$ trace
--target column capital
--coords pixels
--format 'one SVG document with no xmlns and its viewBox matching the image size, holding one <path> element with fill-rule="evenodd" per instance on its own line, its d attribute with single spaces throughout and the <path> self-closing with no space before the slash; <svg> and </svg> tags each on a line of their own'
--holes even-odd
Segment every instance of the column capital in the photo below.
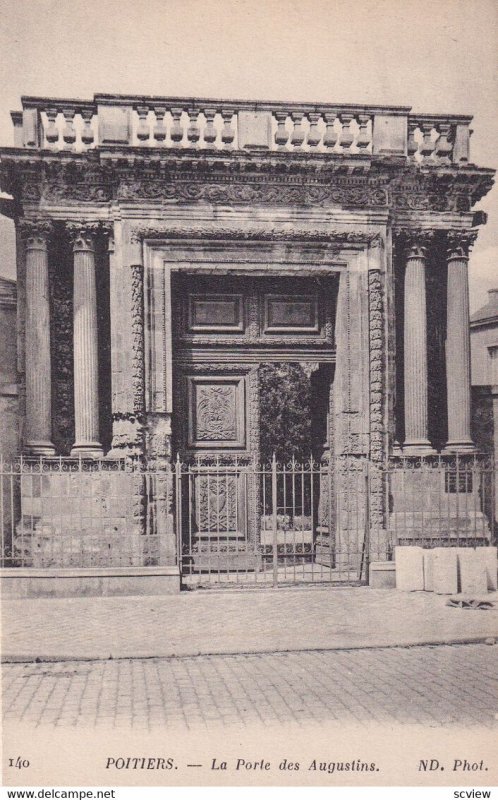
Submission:
<svg viewBox="0 0 498 800">
<path fill-rule="evenodd" d="M 467 259 L 471 248 L 474 244 L 477 238 L 478 233 L 474 230 L 449 230 L 446 234 L 446 251 L 448 261 Z"/>
<path fill-rule="evenodd" d="M 427 252 L 431 246 L 435 238 L 436 232 L 430 229 L 397 228 L 393 230 L 393 237 L 396 245 L 405 256 L 405 258 L 420 258 L 425 259 L 427 256 Z"/>
<path fill-rule="evenodd" d="M 73 252 L 82 251 L 93 252 L 95 245 L 95 238 L 97 234 L 101 229 L 101 223 L 97 221 L 66 221 L 66 229 L 69 235 L 73 248 Z"/>
<path fill-rule="evenodd" d="M 50 219 L 38 217 L 39 218 L 22 218 L 19 222 L 18 229 L 27 249 L 40 249 L 45 250 L 47 246 L 47 239 L 53 232 L 53 224 Z"/>
</svg>

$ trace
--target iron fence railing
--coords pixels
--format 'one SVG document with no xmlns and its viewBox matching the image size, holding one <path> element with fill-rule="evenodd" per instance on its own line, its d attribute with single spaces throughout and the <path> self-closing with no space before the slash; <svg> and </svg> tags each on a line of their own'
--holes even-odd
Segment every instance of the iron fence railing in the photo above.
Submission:
<svg viewBox="0 0 498 800">
<path fill-rule="evenodd" d="M 477 456 L 394 459 L 382 467 L 359 456 L 320 460 L 256 463 L 248 456 L 196 458 L 190 462 L 148 462 L 142 459 L 19 459 L 11 463 L 0 460 L 0 521 L 2 566 L 47 569 L 179 565 L 185 586 L 220 584 L 258 585 L 305 582 L 366 583 L 370 561 L 392 561 L 395 545 L 477 547 L 496 542 L 496 486 L 494 464 Z"/>
</svg>

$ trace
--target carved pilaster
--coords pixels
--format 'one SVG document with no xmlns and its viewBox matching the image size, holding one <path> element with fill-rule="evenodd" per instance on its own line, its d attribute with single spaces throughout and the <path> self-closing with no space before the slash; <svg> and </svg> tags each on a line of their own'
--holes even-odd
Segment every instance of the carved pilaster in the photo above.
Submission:
<svg viewBox="0 0 498 800">
<path fill-rule="evenodd" d="M 98 223 L 70 222 L 67 227 L 73 245 L 74 265 L 73 300 L 74 322 L 73 334 L 75 413 L 75 442 L 72 449 L 72 455 L 84 455 L 97 457 L 102 455 L 99 433 L 98 353 L 97 307 L 95 271 L 95 237 L 99 227 Z"/>
<path fill-rule="evenodd" d="M 131 265 L 131 324 L 132 370 L 131 378 L 133 407 L 130 411 L 114 412 L 113 417 L 113 447 L 127 452 L 131 454 L 139 454 L 143 452 L 144 434 L 145 396 L 144 336 L 144 269 L 142 264 Z"/>
<path fill-rule="evenodd" d="M 48 244 L 48 238 L 52 232 L 52 225 L 48 219 L 22 219 L 19 225 L 20 233 L 24 241 L 26 276 L 26 340 L 25 355 L 26 405 L 26 423 L 25 446 L 31 454 L 52 455 L 56 452 L 52 442 L 51 398 L 50 310 L 49 305 Z"/>
<path fill-rule="evenodd" d="M 368 277 L 369 305 L 370 382 L 370 460 L 372 467 L 370 475 L 370 523 L 372 528 L 382 528 L 384 521 L 384 507 L 382 467 L 384 462 L 384 362 L 384 308 L 382 276 L 379 270 L 370 270 Z"/>
<path fill-rule="evenodd" d="M 447 286 L 447 322 L 446 355 L 448 422 L 448 439 L 447 446 L 449 450 L 467 451 L 475 448 L 471 437 L 470 424 L 471 405 L 470 388 L 470 343 L 468 281 L 468 258 L 470 249 L 476 239 L 477 233 L 473 231 L 450 231 L 447 235 L 447 263 L 448 267 Z"/>
<path fill-rule="evenodd" d="M 144 276 L 144 269 L 142 264 L 131 265 L 132 277 L 132 346 L 133 350 L 132 361 L 132 368 L 133 396 L 134 410 L 139 416 L 143 415 L 145 398 L 144 391 L 144 286 L 143 278 Z"/>
</svg>

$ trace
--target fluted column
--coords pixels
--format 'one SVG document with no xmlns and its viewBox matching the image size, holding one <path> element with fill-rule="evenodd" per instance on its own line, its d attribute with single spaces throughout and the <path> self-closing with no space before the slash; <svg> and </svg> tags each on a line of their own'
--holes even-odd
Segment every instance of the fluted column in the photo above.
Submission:
<svg viewBox="0 0 498 800">
<path fill-rule="evenodd" d="M 420 454 L 433 452 L 428 438 L 428 372 L 427 339 L 426 286 L 425 278 L 427 253 L 432 237 L 432 231 L 410 233 L 405 237 L 404 246 L 405 263 L 404 284 L 404 388 L 405 434 L 404 451 Z"/>
<path fill-rule="evenodd" d="M 51 406 L 51 368 L 48 260 L 47 241 L 53 227 L 48 220 L 23 220 L 19 226 L 25 242 L 26 282 L 25 360 L 26 404 L 25 448 L 29 453 L 39 455 L 55 455 L 55 449 L 52 443 Z"/>
<path fill-rule="evenodd" d="M 97 228 L 95 224 L 68 223 L 68 227 L 73 241 L 74 265 L 74 286 L 73 290 L 74 322 L 73 334 L 74 366 L 75 436 L 75 442 L 71 451 L 72 455 L 97 457 L 102 455 L 99 432 L 98 350 L 97 309 L 95 270 L 95 236 Z"/>
<path fill-rule="evenodd" d="M 447 234 L 447 321 L 446 354 L 448 427 L 448 436 L 447 449 L 454 451 L 466 451 L 474 449 L 471 433 L 470 337 L 468 285 L 468 256 L 469 250 L 477 234 L 471 231 L 464 232 L 454 231 Z"/>
</svg>

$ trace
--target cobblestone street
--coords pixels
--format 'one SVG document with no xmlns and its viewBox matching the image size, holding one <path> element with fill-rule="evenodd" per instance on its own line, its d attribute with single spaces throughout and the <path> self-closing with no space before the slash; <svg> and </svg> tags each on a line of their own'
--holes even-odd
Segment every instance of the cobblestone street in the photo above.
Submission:
<svg viewBox="0 0 498 800">
<path fill-rule="evenodd" d="M 188 730 L 226 725 L 332 723 L 417 723 L 430 726 L 454 725 L 494 727 L 498 710 L 498 646 L 468 645 L 333 651 L 96 661 L 73 661 L 49 663 L 16 663 L 3 665 L 3 711 L 6 722 L 23 722 L 33 726 L 92 728 L 129 726 L 146 731 L 165 726 Z"/>
</svg>

